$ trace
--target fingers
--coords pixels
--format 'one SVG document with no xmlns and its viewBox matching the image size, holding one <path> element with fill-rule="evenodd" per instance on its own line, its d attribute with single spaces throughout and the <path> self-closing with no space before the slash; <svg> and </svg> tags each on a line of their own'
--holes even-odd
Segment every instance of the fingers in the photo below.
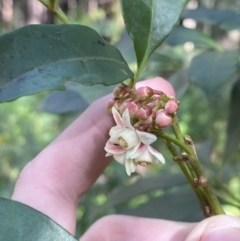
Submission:
<svg viewBox="0 0 240 241">
<path fill-rule="evenodd" d="M 111 215 L 103 218 L 99 220 L 94 224 L 90 228 L 84 235 L 81 239 L 81 241 L 93 241 L 97 240 L 106 241 L 121 241 L 125 240 L 134 241 L 149 241 L 147 240 L 156 241 L 185 241 L 186 237 L 196 224 L 189 224 L 177 222 L 162 220 L 144 218 L 132 217 L 117 215 Z"/>
<path fill-rule="evenodd" d="M 20 176 L 16 185 L 12 198 L 28 205 L 44 213 L 52 218 L 72 233 L 75 233 L 75 216 L 76 208 L 80 198 L 83 194 L 95 181 L 112 159 L 106 158 L 104 148 L 106 142 L 109 137 L 108 134 L 109 130 L 114 124 L 112 117 L 107 111 L 105 107 L 106 103 L 112 96 L 107 96 L 95 102 L 70 126 L 52 143 L 46 148 L 31 162 L 25 167 Z M 172 87 L 164 80 L 160 78 L 155 78 L 140 84 L 147 85 L 150 83 L 151 87 L 172 95 L 173 91 Z"/>
<path fill-rule="evenodd" d="M 113 125 L 113 121 L 105 107 L 106 102 L 109 97 L 105 97 L 94 103 L 70 126 L 52 143 L 46 148 L 31 162 L 23 170 L 18 180 L 12 197 L 13 199 L 24 203 L 46 214 L 55 220 L 61 225 L 71 232 L 75 233 L 75 209 L 81 196 L 103 171 L 112 158 L 105 158 L 104 146 L 107 140 L 109 128 Z"/>
<path fill-rule="evenodd" d="M 238 218 L 225 215 L 218 215 L 220 216 L 216 216 L 206 219 L 198 224 L 191 232 L 188 236 L 187 235 L 186 241 L 239 241 L 240 239 L 240 219 Z"/>
</svg>

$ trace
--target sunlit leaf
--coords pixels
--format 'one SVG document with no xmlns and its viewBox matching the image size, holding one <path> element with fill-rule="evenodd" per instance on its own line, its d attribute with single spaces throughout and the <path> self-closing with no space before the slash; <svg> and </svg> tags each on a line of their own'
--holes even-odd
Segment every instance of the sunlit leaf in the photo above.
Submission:
<svg viewBox="0 0 240 241">
<path fill-rule="evenodd" d="M 30 207 L 15 201 L 6 199 L 0 198 L 0 215 L 1 219 L 0 226 L 0 241 L 9 241 L 13 240 L 22 241 L 58 241 L 62 240 L 67 241 L 76 241 L 76 239 L 64 229 L 57 224 L 51 219 L 45 215 Z"/>
<path fill-rule="evenodd" d="M 9 101 L 25 95 L 29 95 L 45 90 L 64 89 L 65 82 L 74 81 L 84 85 L 93 85 L 97 84 L 110 85 L 118 83 L 128 78 L 132 77 L 132 73 L 119 51 L 113 46 L 107 43 L 100 37 L 96 31 L 88 27 L 79 25 L 30 25 L 0 36 L 0 102 Z"/>
<path fill-rule="evenodd" d="M 139 73 L 145 66 L 146 62 L 150 55 L 163 41 L 170 33 L 177 22 L 181 13 L 185 6 L 188 0 L 177 0 L 179 1 L 171 0 L 120 0 L 123 14 L 124 21 L 128 32 L 133 41 L 138 63 Z"/>
</svg>

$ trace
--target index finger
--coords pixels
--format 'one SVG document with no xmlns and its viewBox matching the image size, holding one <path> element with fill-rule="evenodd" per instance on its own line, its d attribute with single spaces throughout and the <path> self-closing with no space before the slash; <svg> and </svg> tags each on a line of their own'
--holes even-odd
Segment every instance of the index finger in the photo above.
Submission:
<svg viewBox="0 0 240 241">
<path fill-rule="evenodd" d="M 114 125 L 113 120 L 106 109 L 106 101 L 112 97 L 108 96 L 101 99 L 95 102 L 72 124 L 53 142 L 46 148 L 32 161 L 25 167 L 20 176 L 16 185 L 12 198 L 28 205 L 44 213 L 49 216 L 72 233 L 75 233 L 75 216 L 76 208 L 80 198 L 95 181 L 112 159 L 106 158 L 104 148 L 106 142 L 109 137 L 108 134 L 110 128 Z M 151 87 L 157 89 L 164 91 L 167 95 L 173 95 L 174 91 L 170 84 L 166 84 L 167 81 L 160 78 L 156 78 L 145 82 L 144 85 L 151 83 Z"/>
</svg>

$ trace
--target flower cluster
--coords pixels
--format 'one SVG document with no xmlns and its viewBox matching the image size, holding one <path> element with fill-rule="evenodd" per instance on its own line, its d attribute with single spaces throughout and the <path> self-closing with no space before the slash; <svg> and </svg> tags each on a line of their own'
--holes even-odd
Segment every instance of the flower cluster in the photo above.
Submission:
<svg viewBox="0 0 240 241">
<path fill-rule="evenodd" d="M 113 106 L 112 111 L 114 119 L 117 125 L 111 128 L 109 134 L 110 134 L 110 138 L 106 144 L 105 149 L 107 153 L 106 156 L 112 156 L 118 162 L 125 165 L 127 174 L 130 176 L 132 172 L 136 172 L 136 165 L 146 166 L 158 161 L 165 162 L 165 160 L 161 153 L 160 153 L 150 146 L 150 144 L 157 140 L 156 136 L 150 133 L 145 132 L 137 130 L 132 126 L 128 109 L 124 110 L 122 117 L 117 110 Z"/>
<path fill-rule="evenodd" d="M 136 90 L 122 86 L 117 88 L 113 91 L 114 99 L 108 102 L 107 107 L 112 113 L 115 121 L 117 125 L 111 128 L 109 133 L 110 138 L 106 144 L 105 149 L 107 153 L 106 156 L 112 156 L 118 162 L 125 165 L 127 174 L 129 175 L 136 171 L 137 165 L 146 166 L 159 161 L 165 164 L 165 160 L 161 153 L 150 146 L 157 138 L 154 134 L 149 133 L 171 125 L 173 114 L 177 111 L 179 104 L 173 97 L 166 96 L 163 92 L 151 89 L 150 87 L 142 87 Z"/>
<path fill-rule="evenodd" d="M 153 129 L 159 129 L 164 128 L 172 124 L 172 118 L 173 114 L 177 111 L 179 106 L 179 102 L 174 99 L 174 97 L 170 97 L 166 96 L 163 92 L 146 87 L 141 87 L 136 90 L 121 86 L 116 88 L 113 92 L 114 96 L 114 99 L 108 102 L 107 107 L 110 111 L 114 107 L 122 114 L 127 108 L 133 125 L 136 129 L 147 131 L 149 132 Z"/>
</svg>

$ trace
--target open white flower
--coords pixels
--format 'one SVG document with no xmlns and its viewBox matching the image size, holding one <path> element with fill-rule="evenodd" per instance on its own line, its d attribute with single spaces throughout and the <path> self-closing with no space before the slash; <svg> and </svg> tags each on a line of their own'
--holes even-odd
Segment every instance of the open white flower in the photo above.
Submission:
<svg viewBox="0 0 240 241">
<path fill-rule="evenodd" d="M 112 127 L 110 130 L 110 142 L 114 144 L 118 145 L 127 150 L 128 150 L 134 147 L 139 147 L 141 143 L 148 145 L 152 143 L 157 140 L 156 136 L 150 133 L 145 132 L 136 130 L 134 128 L 131 124 L 130 117 L 128 109 L 126 109 L 123 113 L 122 118 L 121 116 L 117 110 L 113 107 L 112 110 L 113 116 L 117 126 Z"/>
<path fill-rule="evenodd" d="M 159 161 L 163 163 L 164 165 L 165 161 L 165 160 L 162 154 L 149 145 L 141 145 L 133 155 L 131 155 L 131 159 L 134 159 L 134 163 L 135 161 L 136 165 L 147 166 L 152 164 L 153 163 L 158 163 Z"/>
<path fill-rule="evenodd" d="M 107 153 L 106 156 L 112 156 L 118 162 L 123 165 L 125 165 L 126 171 L 129 176 L 136 171 L 137 165 L 146 166 L 159 161 L 163 163 L 165 162 L 165 160 L 161 153 L 160 153 L 150 146 L 150 144 L 157 140 L 156 136 L 150 133 L 135 130 L 131 123 L 128 109 L 124 110 L 122 117 L 117 110 L 113 106 L 112 111 L 114 119 L 117 125 L 111 128 L 109 133 L 110 137 L 104 149 Z"/>
</svg>

